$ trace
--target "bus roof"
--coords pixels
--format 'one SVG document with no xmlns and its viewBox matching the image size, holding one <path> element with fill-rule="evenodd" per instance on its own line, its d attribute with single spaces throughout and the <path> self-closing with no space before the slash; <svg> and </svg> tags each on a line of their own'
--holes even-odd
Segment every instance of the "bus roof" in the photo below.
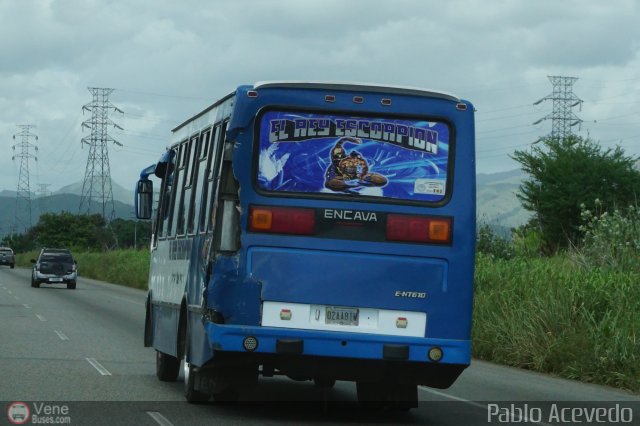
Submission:
<svg viewBox="0 0 640 426">
<path fill-rule="evenodd" d="M 361 91 L 382 93 L 419 96 L 444 99 L 459 102 L 460 98 L 450 93 L 426 89 L 403 86 L 388 86 L 372 84 L 352 82 L 333 82 L 311 81 L 265 81 L 254 83 L 254 90 L 262 88 L 290 88 L 331 90 L 352 91 Z"/>
<path fill-rule="evenodd" d="M 290 81 L 263 81 L 254 83 L 253 89 L 257 90 L 264 88 L 303 89 L 354 91 L 418 96 L 448 100 L 456 102 L 461 102 L 460 98 L 453 94 L 445 92 L 419 88 L 403 86 L 391 86 L 352 82 L 307 81 L 300 81 L 292 80 Z M 203 116 L 216 107 L 233 96 L 235 93 L 234 91 L 190 118 L 186 120 L 174 128 L 171 132 L 175 133 L 189 123 Z"/>
</svg>

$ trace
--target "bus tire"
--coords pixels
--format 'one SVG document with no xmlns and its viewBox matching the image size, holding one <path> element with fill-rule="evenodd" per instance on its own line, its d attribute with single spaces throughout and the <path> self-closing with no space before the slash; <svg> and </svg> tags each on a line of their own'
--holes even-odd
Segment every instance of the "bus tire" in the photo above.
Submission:
<svg viewBox="0 0 640 426">
<path fill-rule="evenodd" d="M 156 350 L 156 374 L 159 380 L 169 382 L 177 380 L 179 374 L 180 360 L 177 358 L 172 356 Z"/>
<path fill-rule="evenodd" d="M 199 370 L 196 368 L 188 361 L 189 357 L 189 335 L 188 326 L 187 324 L 184 340 L 184 347 L 183 351 L 184 357 L 183 364 L 184 386 L 184 394 L 185 398 L 188 403 L 202 403 L 208 401 L 210 398 L 210 394 L 197 390 L 195 384 L 198 379 L 198 375 L 200 374 Z"/>
<path fill-rule="evenodd" d="M 239 394 L 237 389 L 233 386 L 229 386 L 223 390 L 215 392 L 212 395 L 215 402 L 220 403 L 231 403 L 239 401 Z"/>
<path fill-rule="evenodd" d="M 413 384 L 396 384 L 389 387 L 388 395 L 387 397 L 388 407 L 393 410 L 400 411 L 407 411 L 418 406 L 418 392 L 417 385 Z"/>
<path fill-rule="evenodd" d="M 313 379 L 314 383 L 317 387 L 324 388 L 331 388 L 335 387 L 336 379 L 329 378 L 325 377 L 317 377 Z"/>
<path fill-rule="evenodd" d="M 386 401 L 386 389 L 384 383 L 360 382 L 356 382 L 358 404 L 373 407 L 381 407 L 380 403 Z"/>
<path fill-rule="evenodd" d="M 401 411 L 407 411 L 417 406 L 418 399 L 417 394 L 417 385 L 413 384 L 402 384 L 378 382 L 373 383 L 367 382 L 357 382 L 357 395 L 359 404 L 369 409 L 380 409 L 385 406 L 391 409 Z"/>
</svg>

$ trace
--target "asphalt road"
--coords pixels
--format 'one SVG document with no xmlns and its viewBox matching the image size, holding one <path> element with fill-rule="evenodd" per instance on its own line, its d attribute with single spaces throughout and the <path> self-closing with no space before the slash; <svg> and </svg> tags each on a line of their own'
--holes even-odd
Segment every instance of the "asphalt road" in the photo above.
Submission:
<svg viewBox="0 0 640 426">
<path fill-rule="evenodd" d="M 423 388 L 419 390 L 420 406 L 410 412 L 370 411 L 356 405 L 355 384 L 339 381 L 333 389 L 319 389 L 310 382 L 296 382 L 282 377 L 261 379 L 257 387 L 241 396 L 245 402 L 231 405 L 214 404 L 192 405 L 183 401 L 181 377 L 175 384 L 156 380 L 154 351 L 142 345 L 145 292 L 79 277 L 76 290 L 68 290 L 62 285 L 30 287 L 30 270 L 0 268 L 0 401 L 4 401 L 0 419 L 0 425 L 11 424 L 5 414 L 13 402 L 24 402 L 30 409 L 31 420 L 47 418 L 73 424 L 144 425 L 319 424 L 404 424 L 449 425 L 524 424 L 523 414 L 528 414 L 530 424 L 563 424 L 569 412 L 561 408 L 572 406 L 582 416 L 597 412 L 632 416 L 632 424 L 640 424 L 640 396 L 608 388 L 555 378 L 540 374 L 474 361 L 454 386 L 445 391 Z M 589 424 L 583 416 L 574 419 Z"/>
</svg>

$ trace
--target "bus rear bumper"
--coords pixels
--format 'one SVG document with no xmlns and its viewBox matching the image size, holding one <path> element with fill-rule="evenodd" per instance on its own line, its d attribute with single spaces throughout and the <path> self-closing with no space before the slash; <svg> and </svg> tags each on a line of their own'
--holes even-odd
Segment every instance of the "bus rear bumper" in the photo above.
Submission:
<svg viewBox="0 0 640 426">
<path fill-rule="evenodd" d="M 448 364 L 469 365 L 471 357 L 471 341 L 465 340 L 388 336 L 359 333 L 333 332 L 270 327 L 227 325 L 207 323 L 206 328 L 211 347 L 216 352 L 247 352 L 280 355 L 300 355 L 316 357 L 333 357 L 347 359 L 401 361 L 435 364 Z M 432 348 L 440 348 L 443 357 L 437 362 L 431 361 L 428 353 Z M 256 343 L 252 342 L 249 338 L 255 339 Z"/>
</svg>

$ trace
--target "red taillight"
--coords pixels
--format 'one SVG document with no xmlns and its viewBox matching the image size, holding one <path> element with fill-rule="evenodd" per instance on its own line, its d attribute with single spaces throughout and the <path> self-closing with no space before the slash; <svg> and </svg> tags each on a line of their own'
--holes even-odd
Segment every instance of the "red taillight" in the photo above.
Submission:
<svg viewBox="0 0 640 426">
<path fill-rule="evenodd" d="M 315 233 L 315 211 L 311 209 L 280 207 L 264 207 L 250 206 L 249 221 L 249 230 L 255 232 L 281 233 L 286 234 L 311 235 Z"/>
<path fill-rule="evenodd" d="M 386 232 L 386 239 L 396 241 L 435 243 L 449 244 L 451 241 L 451 218 L 437 218 L 416 216 L 389 214 L 387 217 Z"/>
</svg>

